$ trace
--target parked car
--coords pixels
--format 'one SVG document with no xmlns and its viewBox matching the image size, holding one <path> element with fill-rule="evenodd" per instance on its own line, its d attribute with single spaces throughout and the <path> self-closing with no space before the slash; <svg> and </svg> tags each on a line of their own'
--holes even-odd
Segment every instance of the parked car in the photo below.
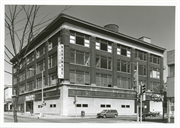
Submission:
<svg viewBox="0 0 180 128">
<path fill-rule="evenodd" d="M 99 118 L 104 117 L 102 118 L 111 117 L 117 117 L 118 115 L 118 114 L 117 110 L 111 109 L 107 109 L 105 110 L 101 111 L 103 112 L 97 113 L 97 118 Z"/>
<path fill-rule="evenodd" d="M 143 113 L 142 116 L 145 117 L 149 117 L 147 116 L 154 117 L 159 116 L 159 113 L 157 112 L 149 112 L 147 113 Z"/>
</svg>

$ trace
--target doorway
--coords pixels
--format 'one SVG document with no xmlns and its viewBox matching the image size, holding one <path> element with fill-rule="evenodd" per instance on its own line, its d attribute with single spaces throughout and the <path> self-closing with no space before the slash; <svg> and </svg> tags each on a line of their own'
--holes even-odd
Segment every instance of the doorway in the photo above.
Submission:
<svg viewBox="0 0 180 128">
<path fill-rule="evenodd" d="M 34 113 L 33 112 L 33 101 L 27 101 L 26 104 L 26 112 Z"/>
</svg>

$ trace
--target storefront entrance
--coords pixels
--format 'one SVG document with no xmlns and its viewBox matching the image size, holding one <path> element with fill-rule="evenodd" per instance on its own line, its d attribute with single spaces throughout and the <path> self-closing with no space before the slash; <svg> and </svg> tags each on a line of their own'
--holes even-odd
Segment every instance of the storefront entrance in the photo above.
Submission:
<svg viewBox="0 0 180 128">
<path fill-rule="evenodd" d="M 33 113 L 33 101 L 26 101 L 26 112 L 28 112 Z"/>
</svg>

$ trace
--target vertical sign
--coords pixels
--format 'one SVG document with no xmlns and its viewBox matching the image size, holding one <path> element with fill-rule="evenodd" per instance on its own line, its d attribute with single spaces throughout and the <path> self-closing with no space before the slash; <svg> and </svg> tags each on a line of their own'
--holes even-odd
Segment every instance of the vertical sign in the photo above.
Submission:
<svg viewBox="0 0 180 128">
<path fill-rule="evenodd" d="M 58 78 L 59 78 L 63 79 L 64 77 L 64 46 L 62 43 L 61 45 L 59 41 L 58 43 L 58 51 L 57 49 L 58 53 Z"/>
</svg>

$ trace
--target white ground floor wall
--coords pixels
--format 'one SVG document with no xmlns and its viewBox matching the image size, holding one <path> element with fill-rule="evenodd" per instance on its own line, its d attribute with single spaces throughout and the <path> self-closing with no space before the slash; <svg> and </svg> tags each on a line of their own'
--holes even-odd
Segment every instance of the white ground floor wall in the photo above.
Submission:
<svg viewBox="0 0 180 128">
<path fill-rule="evenodd" d="M 160 102 L 150 101 L 150 112 L 160 112 L 162 114 L 163 113 L 162 102 Z"/>
</svg>

